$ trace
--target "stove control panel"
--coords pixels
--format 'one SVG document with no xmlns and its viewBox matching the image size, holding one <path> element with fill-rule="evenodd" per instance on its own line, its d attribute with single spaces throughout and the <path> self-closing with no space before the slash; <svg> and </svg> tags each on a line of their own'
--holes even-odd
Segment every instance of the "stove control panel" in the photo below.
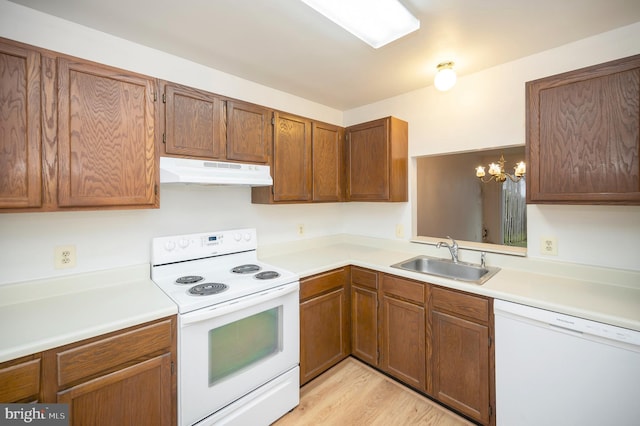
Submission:
<svg viewBox="0 0 640 426">
<path fill-rule="evenodd" d="M 151 259 L 153 265 L 157 265 L 182 261 L 222 255 L 253 250 L 257 250 L 257 241 L 255 228 L 242 229 L 193 234 L 159 237 L 152 239 L 152 248 Z"/>
</svg>

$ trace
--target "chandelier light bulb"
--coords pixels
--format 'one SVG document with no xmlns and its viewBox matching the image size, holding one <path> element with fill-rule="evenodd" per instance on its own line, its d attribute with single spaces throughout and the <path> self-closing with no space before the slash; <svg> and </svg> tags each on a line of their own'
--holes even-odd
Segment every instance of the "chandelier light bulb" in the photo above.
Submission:
<svg viewBox="0 0 640 426">
<path fill-rule="evenodd" d="M 457 78 L 455 71 L 453 70 L 454 62 L 445 62 L 447 63 L 442 63 L 437 66 L 437 72 L 434 81 L 435 88 L 441 91 L 446 91 L 450 89 L 455 85 Z"/>
</svg>

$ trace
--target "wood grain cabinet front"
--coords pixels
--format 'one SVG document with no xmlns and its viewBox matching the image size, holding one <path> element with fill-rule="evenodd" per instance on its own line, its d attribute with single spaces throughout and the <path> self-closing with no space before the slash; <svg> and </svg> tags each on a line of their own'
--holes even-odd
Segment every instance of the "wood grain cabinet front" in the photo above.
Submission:
<svg viewBox="0 0 640 426">
<path fill-rule="evenodd" d="M 352 354 L 359 359 L 373 366 L 378 366 L 379 359 L 378 352 L 378 272 L 358 267 L 351 267 L 351 338 Z"/>
<path fill-rule="evenodd" d="M 0 363 L 0 403 L 26 403 L 39 402 L 40 396 L 41 370 L 41 361 L 40 354 L 33 355 L 10 361 Z"/>
<path fill-rule="evenodd" d="M 226 158 L 233 161 L 238 161 L 263 164 L 268 162 L 270 157 L 273 134 L 273 126 L 272 121 L 273 111 L 264 107 L 235 100 L 226 100 Z"/>
<path fill-rule="evenodd" d="M 198 157 L 206 159 L 220 160 L 225 158 L 225 144 L 223 106 L 223 102 L 220 97 L 208 92 L 172 83 L 165 83 L 163 95 L 165 127 L 163 137 L 164 150 L 165 154 L 189 157 Z"/>
<path fill-rule="evenodd" d="M 429 285 L 424 283 L 384 274 L 382 280 L 380 292 L 381 304 L 381 334 L 380 338 L 381 354 L 380 368 L 407 384 L 421 391 L 425 391 L 426 383 L 426 312 L 425 303 L 428 297 Z"/>
<path fill-rule="evenodd" d="M 346 130 L 346 198 L 350 201 L 378 201 L 403 202 L 408 200 L 408 123 L 394 117 L 388 117 L 349 127 Z"/>
<path fill-rule="evenodd" d="M 300 381 L 302 385 L 338 363 L 350 354 L 350 335 L 348 285 L 348 268 L 341 268 L 301 280 L 300 302 Z"/>
<path fill-rule="evenodd" d="M 41 91 L 41 53 L 24 46 L 0 40 L 0 208 L 20 208 L 39 207 L 42 203 L 42 172 L 41 153 L 42 149 L 41 128 Z"/>
<path fill-rule="evenodd" d="M 432 388 L 430 392 L 439 401 L 479 422 L 484 425 L 495 424 L 495 411 L 493 355 L 493 333 L 491 303 L 488 298 L 433 286 L 431 296 L 430 323 L 430 333 L 432 337 L 432 348 L 428 367 L 432 376 Z"/>
<path fill-rule="evenodd" d="M 527 107 L 527 202 L 532 203 L 597 204 L 640 204 L 640 55 L 638 55 L 533 81 L 526 83 Z"/>
<path fill-rule="evenodd" d="M 46 382 L 43 386 L 44 400 L 69 404 L 70 425 L 162 425 L 171 426 L 177 424 L 177 384 L 175 371 L 176 351 L 176 317 L 168 317 L 159 320 L 47 351 L 43 353 Z"/>
<path fill-rule="evenodd" d="M 156 190 L 159 176 L 156 164 L 156 81 L 148 77 L 78 59 L 58 58 L 58 115 L 57 140 L 58 168 L 58 205 L 63 207 L 136 206 L 158 206 Z"/>
<path fill-rule="evenodd" d="M 344 200 L 344 150 L 343 146 L 344 132 L 344 128 L 324 123 L 312 122 L 312 150 L 313 202 L 338 202 Z"/>
</svg>

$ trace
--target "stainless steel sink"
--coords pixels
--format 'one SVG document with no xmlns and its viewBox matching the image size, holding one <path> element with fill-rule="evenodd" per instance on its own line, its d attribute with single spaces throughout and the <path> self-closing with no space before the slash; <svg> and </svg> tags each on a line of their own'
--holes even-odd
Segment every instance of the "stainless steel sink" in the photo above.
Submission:
<svg viewBox="0 0 640 426">
<path fill-rule="evenodd" d="M 479 265 L 463 262 L 454 263 L 452 260 L 446 259 L 435 258 L 427 256 L 419 256 L 391 265 L 391 267 L 430 275 L 434 275 L 447 278 L 481 285 L 498 272 L 501 268 L 493 267 L 483 267 Z"/>
</svg>

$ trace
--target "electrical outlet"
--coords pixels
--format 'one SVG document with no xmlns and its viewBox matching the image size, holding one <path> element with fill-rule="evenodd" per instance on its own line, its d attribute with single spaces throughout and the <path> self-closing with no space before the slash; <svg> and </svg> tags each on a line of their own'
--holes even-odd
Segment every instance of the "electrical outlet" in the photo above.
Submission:
<svg viewBox="0 0 640 426">
<path fill-rule="evenodd" d="M 300 236 L 304 235 L 305 230 L 304 228 L 304 224 L 298 224 L 297 227 L 297 232 L 298 236 Z"/>
<path fill-rule="evenodd" d="M 556 237 L 551 236 L 541 237 L 541 253 L 545 255 L 556 256 L 558 255 L 557 241 Z"/>
<path fill-rule="evenodd" d="M 402 224 L 397 224 L 395 230 L 395 234 L 396 238 L 404 238 L 404 229 Z"/>
<path fill-rule="evenodd" d="M 72 268 L 76 266 L 76 249 L 75 245 L 67 245 L 63 246 L 56 246 L 54 250 L 54 265 L 55 269 L 63 269 Z"/>
</svg>

